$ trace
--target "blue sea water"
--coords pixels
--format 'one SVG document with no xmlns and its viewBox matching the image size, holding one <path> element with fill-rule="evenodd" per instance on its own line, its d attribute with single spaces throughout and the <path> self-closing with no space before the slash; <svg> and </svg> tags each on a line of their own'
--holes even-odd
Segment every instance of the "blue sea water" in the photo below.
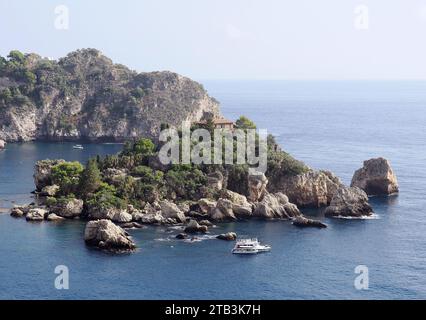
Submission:
<svg viewBox="0 0 426 320">
<path fill-rule="evenodd" d="M 363 160 L 379 156 L 388 158 L 397 174 L 401 191 L 399 196 L 370 198 L 377 216 L 374 220 L 345 220 L 324 218 L 319 210 L 308 211 L 328 224 L 328 229 L 299 229 L 284 221 L 266 222 L 255 221 L 222 224 L 211 231 L 211 235 L 233 230 L 241 235 L 256 236 L 274 248 L 270 253 L 247 257 L 230 254 L 232 243 L 211 239 L 191 243 L 173 240 L 178 230 L 156 227 L 130 231 L 139 248 L 135 254 L 111 255 L 85 247 L 83 240 L 84 223 L 77 221 L 62 223 L 29 223 L 0 213 L 0 298 L 7 299 L 234 299 L 426 299 L 426 228 L 425 219 L 426 197 L 426 82 L 330 82 L 242 81 L 205 81 L 204 85 L 222 104 L 223 113 L 232 120 L 243 114 L 254 120 L 260 128 L 266 128 L 277 137 L 283 148 L 312 167 L 334 171 L 346 184 L 350 182 L 353 172 L 361 166 Z M 0 152 L 0 209 L 31 201 L 29 193 L 33 189 L 32 174 L 34 162 L 39 159 L 50 158 L 85 161 L 90 155 L 118 152 L 120 145 L 85 145 L 85 150 L 73 150 L 72 144 L 28 143 L 8 145 L 5 151 Z M 57 290 L 54 286 L 56 265 L 67 265 L 70 272 L 70 290 Z M 360 291 L 354 287 L 354 268 L 359 265 L 367 265 L 369 273 L 369 289 Z"/>
</svg>

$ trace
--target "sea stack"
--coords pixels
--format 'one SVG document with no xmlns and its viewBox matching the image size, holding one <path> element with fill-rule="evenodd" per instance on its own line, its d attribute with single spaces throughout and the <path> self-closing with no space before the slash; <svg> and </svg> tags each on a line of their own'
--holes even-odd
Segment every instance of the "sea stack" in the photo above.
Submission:
<svg viewBox="0 0 426 320">
<path fill-rule="evenodd" d="M 391 167 L 390 162 L 386 159 L 380 157 L 378 158 L 372 159 L 364 161 L 363 167 L 357 170 L 352 178 L 351 187 L 358 187 L 366 192 L 369 196 L 394 194 L 399 192 L 399 188 L 396 176 Z"/>
</svg>

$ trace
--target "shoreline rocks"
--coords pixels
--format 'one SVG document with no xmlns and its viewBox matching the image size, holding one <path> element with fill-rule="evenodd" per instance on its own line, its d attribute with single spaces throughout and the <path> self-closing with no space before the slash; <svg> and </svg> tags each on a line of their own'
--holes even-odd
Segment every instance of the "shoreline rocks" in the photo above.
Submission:
<svg viewBox="0 0 426 320">
<path fill-rule="evenodd" d="M 227 233 L 218 235 L 216 238 L 220 240 L 231 241 L 235 241 L 237 238 L 237 234 L 233 232 L 229 232 Z"/>
<path fill-rule="evenodd" d="M 307 227 L 326 228 L 328 226 L 320 221 L 307 218 L 303 216 L 300 216 L 293 220 L 292 224 L 298 227 L 304 228 Z"/>
<path fill-rule="evenodd" d="M 6 146 L 6 142 L 4 140 L 0 139 L 0 150 L 4 149 Z"/>
<path fill-rule="evenodd" d="M 101 249 L 115 251 L 132 251 L 137 247 L 133 241 L 126 231 L 109 220 L 103 219 L 102 220 L 90 221 L 86 224 L 84 235 L 84 239 L 87 245 L 93 246 L 97 247 Z"/>
<path fill-rule="evenodd" d="M 60 159 L 58 160 L 43 160 L 39 161 L 36 163 L 33 177 L 37 192 L 38 191 L 42 191 L 44 187 L 51 186 L 52 184 L 51 177 L 52 173 L 51 171 L 54 166 L 65 162 L 65 160 Z"/>
<path fill-rule="evenodd" d="M 399 192 L 399 188 L 396 176 L 391 167 L 390 162 L 386 159 L 380 157 L 364 161 L 363 166 L 354 173 L 351 183 L 351 187 L 358 187 L 366 192 L 369 196 L 394 194 Z"/>
<path fill-rule="evenodd" d="M 39 208 L 32 208 L 34 209 L 30 209 L 26 215 L 26 219 L 27 221 L 40 222 L 44 220 L 48 213 L 49 212 L 45 209 Z"/>
<path fill-rule="evenodd" d="M 204 225 L 200 225 L 197 221 L 193 220 L 190 220 L 190 221 L 184 230 L 185 233 L 207 233 L 208 231 L 208 227 Z"/>
<path fill-rule="evenodd" d="M 295 204 L 300 208 L 308 207 L 317 208 L 327 206 L 332 200 L 333 196 L 340 187 L 343 186 L 339 178 L 329 171 L 309 171 L 309 172 L 295 176 L 282 179 L 278 185 L 272 186 L 272 190 L 275 192 L 281 192 L 288 196 L 290 202 Z"/>
<path fill-rule="evenodd" d="M 268 219 L 282 218 L 289 219 L 299 216 L 301 213 L 295 204 L 289 202 L 289 200 L 287 196 L 281 193 L 272 194 L 266 193 L 261 201 L 255 204 L 254 203 L 254 207 L 253 216 L 256 217 Z"/>
<path fill-rule="evenodd" d="M 337 217 L 350 217 L 359 218 L 365 216 L 370 216 L 373 214 L 373 210 L 368 201 L 368 196 L 364 191 L 357 187 L 341 187 L 336 193 L 333 197 L 329 207 L 326 208 L 325 213 L 326 216 Z"/>
<path fill-rule="evenodd" d="M 56 215 L 64 218 L 71 219 L 78 217 L 82 214 L 83 210 L 83 206 L 84 204 L 83 200 L 74 198 L 72 199 L 66 199 L 58 201 L 51 209 L 50 207 L 50 212 L 56 214 Z"/>
</svg>

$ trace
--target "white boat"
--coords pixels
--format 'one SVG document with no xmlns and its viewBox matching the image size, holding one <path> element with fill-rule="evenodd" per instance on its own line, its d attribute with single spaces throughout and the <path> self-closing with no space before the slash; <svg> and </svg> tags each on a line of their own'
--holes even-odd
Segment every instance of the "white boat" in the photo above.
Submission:
<svg viewBox="0 0 426 320">
<path fill-rule="evenodd" d="M 75 146 L 74 144 L 73 149 L 84 149 L 84 147 L 82 145 L 78 144 L 76 145 Z"/>
<path fill-rule="evenodd" d="M 271 250 L 271 246 L 267 245 L 264 245 L 260 244 L 257 238 L 254 238 L 250 239 L 238 239 L 232 251 L 233 254 L 255 254 L 263 252 L 266 252 Z"/>
</svg>

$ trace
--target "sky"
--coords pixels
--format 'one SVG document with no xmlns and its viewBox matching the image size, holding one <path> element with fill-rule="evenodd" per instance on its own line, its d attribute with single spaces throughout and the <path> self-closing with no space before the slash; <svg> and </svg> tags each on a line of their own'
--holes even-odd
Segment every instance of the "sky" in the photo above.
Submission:
<svg viewBox="0 0 426 320">
<path fill-rule="evenodd" d="M 40 0 L 36 1 L 20 0 L 0 0 L 0 55 L 6 56 L 10 50 L 17 49 L 27 53 L 34 52 L 46 57 L 59 58 L 79 48 L 97 48 L 115 62 L 124 64 L 137 71 L 171 70 L 196 79 L 255 79 L 330 80 L 367 79 L 373 80 L 426 79 L 426 0 L 205 0 L 119 0 L 115 1 L 95 0 Z"/>
</svg>

